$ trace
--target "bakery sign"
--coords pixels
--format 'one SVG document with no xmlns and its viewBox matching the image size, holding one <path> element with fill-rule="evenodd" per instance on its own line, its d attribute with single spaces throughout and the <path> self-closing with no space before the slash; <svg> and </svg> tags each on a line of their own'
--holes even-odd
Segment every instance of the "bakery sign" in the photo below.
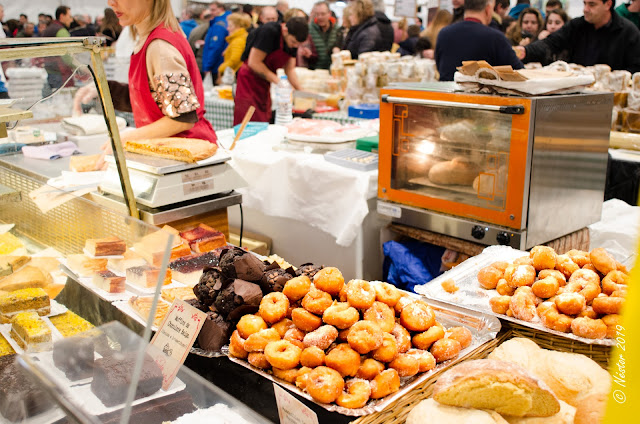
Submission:
<svg viewBox="0 0 640 424">
<path fill-rule="evenodd" d="M 417 0 L 395 0 L 394 7 L 394 16 L 412 18 L 416 16 L 417 12 Z"/>
<path fill-rule="evenodd" d="M 206 319 L 206 314 L 193 307 L 180 299 L 175 299 L 154 337 L 151 341 L 148 353 L 155 361 L 162 370 L 163 378 L 163 389 L 167 390 L 172 383 L 196 339 Z"/>
</svg>

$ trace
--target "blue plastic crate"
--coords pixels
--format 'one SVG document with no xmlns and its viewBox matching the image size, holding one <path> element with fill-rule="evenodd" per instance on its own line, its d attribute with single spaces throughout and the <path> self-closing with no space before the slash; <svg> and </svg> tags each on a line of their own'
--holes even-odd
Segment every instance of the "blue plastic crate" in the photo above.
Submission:
<svg viewBox="0 0 640 424">
<path fill-rule="evenodd" d="M 348 116 L 357 118 L 368 119 L 375 119 L 379 118 L 380 107 L 379 104 L 360 104 L 358 105 L 353 105 L 349 106 L 348 111 Z"/>
</svg>

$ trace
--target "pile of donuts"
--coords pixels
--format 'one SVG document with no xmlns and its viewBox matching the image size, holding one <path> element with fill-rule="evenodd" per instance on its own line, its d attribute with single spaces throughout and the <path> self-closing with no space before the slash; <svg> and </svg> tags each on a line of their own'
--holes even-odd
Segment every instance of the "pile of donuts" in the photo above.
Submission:
<svg viewBox="0 0 640 424">
<path fill-rule="evenodd" d="M 529 322 L 540 322 L 547 328 L 566 333 L 570 332 L 578 336 L 591 339 L 616 338 L 616 326 L 620 324 L 620 311 L 624 303 L 629 278 L 627 269 L 603 248 L 596 248 L 591 251 L 571 250 L 559 256 L 550 246 L 535 246 L 528 255 L 517 259 L 512 263 L 496 262 L 480 270 L 477 276 L 478 282 L 482 288 L 490 290 L 495 289 L 499 295 L 489 299 L 492 312 L 509 316 Z"/>
<path fill-rule="evenodd" d="M 423 301 L 407 295 L 388 283 L 353 280 L 346 283 L 340 271 L 332 266 L 320 270 L 311 277 L 302 275 L 287 281 L 282 291 L 264 295 L 257 314 L 242 316 L 230 339 L 229 354 L 234 357 L 245 359 L 253 366 L 263 370 L 270 370 L 275 377 L 295 385 L 320 403 L 333 403 L 346 408 L 362 408 L 371 399 L 379 399 L 399 390 L 401 377 L 409 377 L 435 368 L 437 364 L 457 357 L 460 351 L 472 343 L 472 333 L 465 327 L 444 328 L 437 320 L 433 309 Z"/>
</svg>

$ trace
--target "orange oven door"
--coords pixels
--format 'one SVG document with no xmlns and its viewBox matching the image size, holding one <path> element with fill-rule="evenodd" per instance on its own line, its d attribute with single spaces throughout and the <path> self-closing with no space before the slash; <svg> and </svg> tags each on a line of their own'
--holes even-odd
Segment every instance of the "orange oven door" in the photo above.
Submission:
<svg viewBox="0 0 640 424">
<path fill-rule="evenodd" d="M 378 195 L 380 199 L 515 229 L 526 228 L 525 203 L 528 198 L 528 143 L 530 132 L 531 99 L 470 94 L 409 90 L 383 89 L 380 111 L 379 172 Z"/>
</svg>

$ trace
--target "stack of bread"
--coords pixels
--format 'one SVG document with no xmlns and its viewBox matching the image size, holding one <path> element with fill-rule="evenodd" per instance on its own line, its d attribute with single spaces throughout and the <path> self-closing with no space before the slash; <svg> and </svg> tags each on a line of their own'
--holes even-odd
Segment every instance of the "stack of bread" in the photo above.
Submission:
<svg viewBox="0 0 640 424">
<path fill-rule="evenodd" d="M 335 403 L 346 408 L 362 408 L 372 399 L 379 399 L 399 390 L 401 377 L 409 377 L 432 370 L 437 364 L 457 357 L 461 350 L 472 344 L 472 333 L 465 327 L 446 328 L 436 320 L 435 312 L 427 303 L 403 293 L 390 284 L 360 280 L 345 281 L 338 268 L 326 267 L 310 275 L 303 274 L 286 282 L 282 291 L 270 293 L 263 298 L 256 314 L 243 316 L 232 335 L 229 350 L 231 356 L 247 360 L 253 366 L 263 370 L 270 370 L 275 377 L 296 385 L 319 403 Z"/>
<path fill-rule="evenodd" d="M 535 246 L 528 255 L 517 259 L 511 264 L 506 262 L 497 262 L 480 270 L 477 276 L 480 286 L 485 289 L 497 291 L 499 295 L 490 299 L 490 305 L 493 312 L 510 316 L 529 322 L 540 322 L 549 329 L 561 332 L 571 332 L 578 336 L 591 339 L 615 338 L 616 327 L 620 322 L 620 312 L 624 303 L 629 276 L 627 269 L 603 248 L 596 248 L 590 252 L 573 250 L 559 256 L 550 246 Z"/>
<path fill-rule="evenodd" d="M 528 424 L 595 424 L 602 421 L 606 405 L 606 401 L 611 385 L 611 376 L 595 362 L 583 355 L 540 349 L 531 339 L 517 338 L 507 341 L 494 350 L 487 359 L 470 361 L 461 364 L 444 373 L 434 386 L 433 398 L 420 403 L 409 414 L 406 424 L 416 424 L 426 422 L 425 417 L 447 417 L 447 423 Z M 437 420 L 432 422 L 445 422 Z"/>
</svg>

